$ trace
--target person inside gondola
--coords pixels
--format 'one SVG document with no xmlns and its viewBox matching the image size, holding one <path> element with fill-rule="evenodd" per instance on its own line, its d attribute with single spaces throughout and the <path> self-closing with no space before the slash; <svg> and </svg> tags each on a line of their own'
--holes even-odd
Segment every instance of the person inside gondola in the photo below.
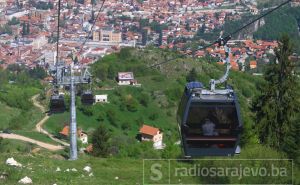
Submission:
<svg viewBox="0 0 300 185">
<path fill-rule="evenodd" d="M 208 119 L 205 119 L 205 123 L 202 126 L 203 135 L 206 136 L 217 136 L 218 134 L 218 133 L 215 129 L 215 123 L 213 123 L 210 119 L 206 118 Z"/>
</svg>

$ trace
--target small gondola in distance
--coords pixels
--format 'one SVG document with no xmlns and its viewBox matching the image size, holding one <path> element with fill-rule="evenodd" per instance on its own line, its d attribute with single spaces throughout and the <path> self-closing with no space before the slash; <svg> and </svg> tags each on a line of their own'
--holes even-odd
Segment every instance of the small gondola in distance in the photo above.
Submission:
<svg viewBox="0 0 300 185">
<path fill-rule="evenodd" d="M 93 91 L 87 90 L 89 91 L 84 91 L 81 96 L 81 103 L 84 105 L 93 105 L 94 101 L 94 96 L 92 92 Z"/>
<path fill-rule="evenodd" d="M 57 94 L 53 94 L 52 96 L 51 94 L 50 103 L 50 113 L 61 113 L 65 111 L 66 110 L 66 106 L 64 96 L 62 95 Z"/>
</svg>

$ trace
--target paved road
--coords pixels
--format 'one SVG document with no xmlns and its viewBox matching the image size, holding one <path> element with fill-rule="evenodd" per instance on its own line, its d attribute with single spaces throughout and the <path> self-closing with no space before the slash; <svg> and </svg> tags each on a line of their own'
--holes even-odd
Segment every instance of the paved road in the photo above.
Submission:
<svg viewBox="0 0 300 185">
<path fill-rule="evenodd" d="M 51 134 L 42 128 L 43 124 L 49 119 L 49 117 L 46 113 L 45 117 L 36 124 L 36 129 L 35 129 L 36 131 L 46 135 L 52 139 L 53 140 L 65 146 L 69 146 L 69 144 L 56 138 Z M 43 113 L 46 112 L 46 108 L 39 103 L 37 99 L 39 96 L 39 94 L 38 94 L 34 96 L 33 95 L 32 99 L 34 106 L 38 107 Z"/>
<path fill-rule="evenodd" d="M 49 150 L 54 151 L 60 150 L 64 149 L 64 147 L 59 145 L 54 145 L 46 143 L 36 140 L 30 138 L 15 134 L 10 134 L 0 133 L 0 137 L 7 139 L 10 139 L 19 140 L 32 143 Z"/>
</svg>

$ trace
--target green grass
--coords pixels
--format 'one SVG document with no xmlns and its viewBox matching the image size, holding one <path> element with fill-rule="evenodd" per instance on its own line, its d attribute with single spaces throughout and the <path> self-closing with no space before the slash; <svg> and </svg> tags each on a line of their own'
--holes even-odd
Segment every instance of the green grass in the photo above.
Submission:
<svg viewBox="0 0 300 185">
<path fill-rule="evenodd" d="M 0 183 L 9 184 L 16 184 L 18 180 L 26 176 L 32 179 L 34 184 L 70 184 L 74 185 L 81 184 L 119 184 L 126 185 L 143 184 L 143 170 L 145 173 L 145 183 L 149 182 L 149 176 L 154 174 L 150 171 L 152 164 L 158 163 L 163 167 L 155 169 L 162 169 L 164 177 L 162 182 L 168 183 L 168 161 L 143 161 L 143 159 L 137 159 L 95 158 L 84 154 L 80 155 L 78 160 L 74 161 L 70 161 L 57 158 L 53 153 L 48 153 L 43 151 L 35 154 L 28 154 L 16 153 L 12 154 L 8 153 L 4 153 L 0 154 L 0 173 L 5 172 L 9 175 L 7 180 L 0 180 Z M 219 183 L 223 182 L 229 184 L 257 184 L 255 183 L 265 184 L 280 183 L 284 184 L 288 180 L 284 178 L 256 177 L 245 177 L 240 180 L 234 177 L 190 177 L 175 177 L 171 179 L 173 183 L 178 183 L 180 178 L 184 184 L 200 184 Z M 268 165 L 272 164 L 266 160 L 254 161 L 223 161 L 220 159 L 230 159 L 232 158 L 212 157 L 208 158 L 202 158 L 201 161 L 194 162 L 171 161 L 172 170 L 170 174 L 174 175 L 175 167 L 180 168 L 184 167 L 193 168 L 195 164 L 198 165 L 200 164 L 202 168 L 207 167 L 235 167 L 241 164 L 245 166 L 255 168 L 259 166 Z M 259 146 L 248 146 L 240 156 L 232 157 L 236 160 L 241 159 L 258 159 L 285 158 L 280 154 L 268 148 Z M 5 165 L 5 160 L 12 156 L 25 167 L 21 168 L 16 168 Z M 294 180 L 295 184 L 299 183 L 299 168 L 294 167 Z M 82 169 L 87 165 L 91 166 L 94 177 L 89 177 L 87 172 Z M 286 166 L 290 163 L 282 162 L 274 162 L 275 165 Z M 77 168 L 78 172 L 66 172 L 65 169 Z M 58 166 L 62 171 L 56 172 Z M 119 178 L 117 181 L 115 177 Z"/>
<path fill-rule="evenodd" d="M 14 116 L 15 117 L 18 116 L 20 114 L 20 110 L 16 108 L 12 108 L 8 106 L 4 103 L 0 102 L 0 119 L 1 121 L 0 126 L 0 130 L 4 129 L 8 127 L 10 122 Z"/>
<path fill-rule="evenodd" d="M 137 124 L 137 120 L 141 119 L 145 123 L 151 125 L 157 126 L 161 128 L 165 128 L 167 130 L 176 127 L 176 120 L 174 119 L 175 113 L 175 107 L 172 107 L 173 115 L 172 117 L 166 115 L 167 109 L 161 109 L 158 104 L 154 101 L 150 101 L 149 106 L 145 107 L 139 104 L 137 107 L 137 111 L 132 112 L 125 110 L 120 110 L 121 100 L 119 96 L 115 94 L 115 90 L 107 92 L 99 91 L 96 93 L 103 94 L 108 94 L 109 99 L 110 103 L 106 104 L 98 104 L 93 106 L 93 116 L 88 116 L 84 114 L 77 107 L 77 121 L 78 127 L 82 128 L 88 132 L 92 131 L 99 126 L 102 122 L 97 120 L 97 116 L 102 112 L 106 116 L 103 122 L 109 128 L 117 134 L 124 132 L 129 135 L 133 137 L 137 134 L 140 124 Z M 51 132 L 51 133 L 56 134 L 63 128 L 64 124 L 68 124 L 69 122 L 70 112 L 64 112 L 66 113 L 56 114 L 52 115 L 49 119 L 45 124 L 45 128 Z M 126 96 L 127 95 L 132 94 L 133 97 L 141 95 L 140 94 L 141 89 L 133 87 L 129 88 L 125 87 L 117 87 L 123 90 L 122 95 Z M 106 114 L 108 110 L 112 110 L 116 112 L 116 117 L 117 121 L 116 125 L 112 125 L 108 120 Z M 130 126 L 130 130 L 125 131 L 121 129 L 122 125 L 127 122 Z M 158 114 L 157 119 L 153 120 L 149 118 L 153 114 Z M 146 93 L 150 94 L 150 92 L 145 90 Z"/>
<path fill-rule="evenodd" d="M 21 130 L 19 131 L 14 131 L 15 134 L 17 134 L 37 140 L 43 142 L 56 145 L 60 144 L 54 141 L 46 135 L 35 131 L 25 131 Z"/>
</svg>

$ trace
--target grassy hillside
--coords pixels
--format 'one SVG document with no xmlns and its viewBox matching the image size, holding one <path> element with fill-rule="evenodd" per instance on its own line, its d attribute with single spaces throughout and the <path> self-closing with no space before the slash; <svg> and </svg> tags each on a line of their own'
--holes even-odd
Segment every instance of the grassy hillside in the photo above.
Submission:
<svg viewBox="0 0 300 185">
<path fill-rule="evenodd" d="M 145 173 L 145 182 L 149 182 L 149 167 L 147 161 L 141 159 L 125 158 L 127 159 L 113 158 L 96 158 L 84 155 L 80 155 L 80 159 L 76 161 L 69 161 L 62 159 L 57 155 L 45 152 L 38 152 L 40 153 L 22 154 L 0 154 L 0 173 L 6 172 L 7 176 L 7 180 L 0 180 L 0 183 L 4 182 L 4 184 L 16 184 L 18 180 L 26 176 L 30 177 L 33 181 L 33 184 L 43 185 L 46 184 L 68 184 L 77 185 L 81 184 L 85 185 L 92 184 L 106 184 L 110 185 L 119 184 L 124 185 L 143 184 L 143 170 Z M 172 182 L 178 182 L 194 184 L 203 184 L 222 183 L 220 182 L 231 184 L 271 184 L 275 182 L 285 184 L 289 182 L 288 178 L 253 177 L 243 177 L 242 179 L 226 177 L 176 177 L 172 178 Z M 234 158 L 235 160 L 242 159 L 252 159 L 257 158 L 261 159 L 278 158 L 284 157 L 282 155 L 268 148 L 256 146 L 247 147 L 241 155 Z M 211 161 L 199 161 L 196 163 L 205 166 L 232 167 L 240 164 L 235 162 L 227 163 L 224 161 L 219 161 L 223 158 L 209 158 L 215 160 Z M 5 160 L 13 155 L 15 159 L 24 166 L 21 168 L 12 167 L 5 165 Z M 250 161 L 242 162 L 243 165 L 254 168 L 258 166 L 265 166 L 269 164 L 267 160 L 265 161 Z M 172 165 L 189 168 L 193 167 L 194 163 L 186 162 L 179 162 L 173 161 Z M 299 171 L 295 168 L 294 175 L 294 184 L 300 183 L 297 177 L 299 175 Z M 90 173 L 85 172 L 83 168 L 88 165 L 92 168 Z M 273 163 L 282 167 L 288 165 L 286 162 Z M 168 161 L 162 161 L 158 163 L 164 166 L 168 164 Z M 62 170 L 59 172 L 56 171 L 58 166 Z M 78 171 L 75 172 L 70 170 L 74 168 Z M 88 175 L 93 172 L 93 176 Z M 168 168 L 166 167 L 161 169 L 164 170 Z M 70 171 L 66 172 L 68 168 Z"/>
<path fill-rule="evenodd" d="M 101 123 L 108 128 L 112 136 L 110 140 L 111 148 L 111 155 L 107 158 L 96 158 L 84 153 L 79 155 L 79 160 L 73 162 L 66 160 L 68 156 L 68 149 L 57 152 L 49 152 L 44 150 L 36 151 L 36 146 L 16 141 L 3 140 L 0 149 L 0 174 L 4 172 L 8 175 L 7 180 L 0 180 L 0 183 L 9 184 L 15 184 L 20 179 L 26 176 L 30 177 L 35 184 L 129 184 L 143 184 L 143 159 L 157 159 L 182 158 L 181 147 L 174 143 L 179 140 L 176 118 L 177 107 L 186 82 L 186 76 L 193 67 L 198 72 L 197 79 L 208 86 L 209 79 L 219 77 L 223 74 L 224 66 L 220 66 L 214 63 L 209 63 L 204 59 L 180 58 L 173 62 L 153 69 L 147 66 L 164 61 L 169 58 L 176 56 L 176 54 L 168 51 L 150 48 L 144 50 L 128 49 L 122 49 L 121 53 L 109 55 L 101 59 L 92 66 L 94 77 L 93 89 L 95 94 L 108 94 L 109 104 L 99 104 L 89 107 L 81 105 L 79 97 L 77 99 L 77 125 L 85 130 L 90 137 L 92 133 Z M 258 88 L 264 85 L 263 78 L 232 71 L 228 83 L 233 86 L 238 95 L 241 107 L 244 126 L 241 156 L 227 157 L 223 159 L 282 159 L 287 158 L 284 154 L 259 144 L 255 131 L 253 116 L 250 110 L 253 98 L 259 94 Z M 216 183 L 235 184 L 271 184 L 275 182 L 279 184 L 286 184 L 290 182 L 288 178 L 279 178 L 251 177 L 240 179 L 229 177 L 214 178 L 210 177 L 189 177 L 184 179 L 174 178 L 173 180 L 187 184 L 212 184 Z M 151 143 L 141 143 L 135 138 L 139 128 L 144 123 L 155 126 L 163 130 L 164 136 L 164 142 L 167 146 L 163 151 L 157 151 L 153 150 Z M 69 112 L 51 115 L 50 119 L 45 124 L 45 129 L 56 135 L 69 120 Z M 138 82 L 143 85 L 140 87 L 119 87 L 115 81 L 115 77 L 119 71 L 133 71 Z M 226 164 L 218 158 L 200 158 L 202 159 L 213 159 L 213 161 L 201 161 L 202 166 L 238 166 L 241 164 L 233 162 Z M 8 167 L 4 162 L 9 157 L 13 157 L 26 166 L 22 168 Z M 260 167 L 266 165 L 270 167 L 268 160 L 249 161 L 244 164 L 250 167 Z M 299 169 L 296 165 L 294 169 L 294 182 L 299 184 Z M 175 161 L 174 165 L 193 167 L 194 163 Z M 93 174 L 91 177 L 82 169 L 87 165 L 91 165 Z M 43 136 L 29 132 L 27 136 L 39 138 Z M 65 171 L 76 167 L 77 172 Z M 47 138 L 40 138 L 40 140 L 51 143 Z M 18 132 L 25 134 L 26 129 L 22 129 Z M 61 168 L 62 172 L 56 172 L 57 167 Z M 288 165 L 284 161 L 281 166 Z M 78 91 L 88 87 L 81 87 Z M 150 174 L 147 168 L 145 173 Z M 162 161 L 163 165 L 169 164 Z M 31 127 L 21 127 L 29 129 Z"/>
<path fill-rule="evenodd" d="M 191 69 L 195 68 L 198 73 L 198 80 L 207 85 L 210 79 L 222 76 L 224 68 L 214 63 L 208 63 L 203 60 L 181 59 L 161 66 L 157 69 L 147 68 L 152 64 L 162 62 L 166 59 L 174 56 L 176 54 L 152 48 L 144 50 L 138 50 L 126 49 L 122 50 L 120 54 L 114 54 L 107 56 L 100 60 L 92 66 L 95 79 L 94 88 L 94 94 L 108 94 L 109 104 L 98 104 L 90 107 L 82 106 L 78 97 L 77 102 L 77 125 L 90 135 L 100 124 L 104 124 L 112 134 L 111 143 L 117 150 L 117 156 L 122 157 L 135 157 L 139 158 L 150 157 L 154 158 L 167 157 L 177 157 L 181 155 L 180 146 L 174 144 L 179 138 L 176 117 L 177 107 L 186 83 L 186 76 Z M 252 98 L 258 94 L 257 87 L 262 84 L 262 79 L 238 72 L 232 72 L 230 77 L 229 82 L 236 90 L 240 99 L 244 124 L 246 128 L 243 137 L 243 144 L 256 144 L 257 140 L 254 132 L 252 129 L 253 123 L 250 107 Z M 164 141 L 167 145 L 167 149 L 163 151 L 154 151 L 151 145 L 137 142 L 136 137 L 142 124 L 148 124 L 160 128 L 164 133 Z M 52 115 L 45 125 L 46 129 L 55 135 L 59 136 L 59 132 L 65 124 L 69 124 L 69 112 Z M 125 87 L 118 86 L 115 80 L 116 74 L 121 71 L 133 71 L 137 80 L 143 86 L 139 87 Z"/>
</svg>

